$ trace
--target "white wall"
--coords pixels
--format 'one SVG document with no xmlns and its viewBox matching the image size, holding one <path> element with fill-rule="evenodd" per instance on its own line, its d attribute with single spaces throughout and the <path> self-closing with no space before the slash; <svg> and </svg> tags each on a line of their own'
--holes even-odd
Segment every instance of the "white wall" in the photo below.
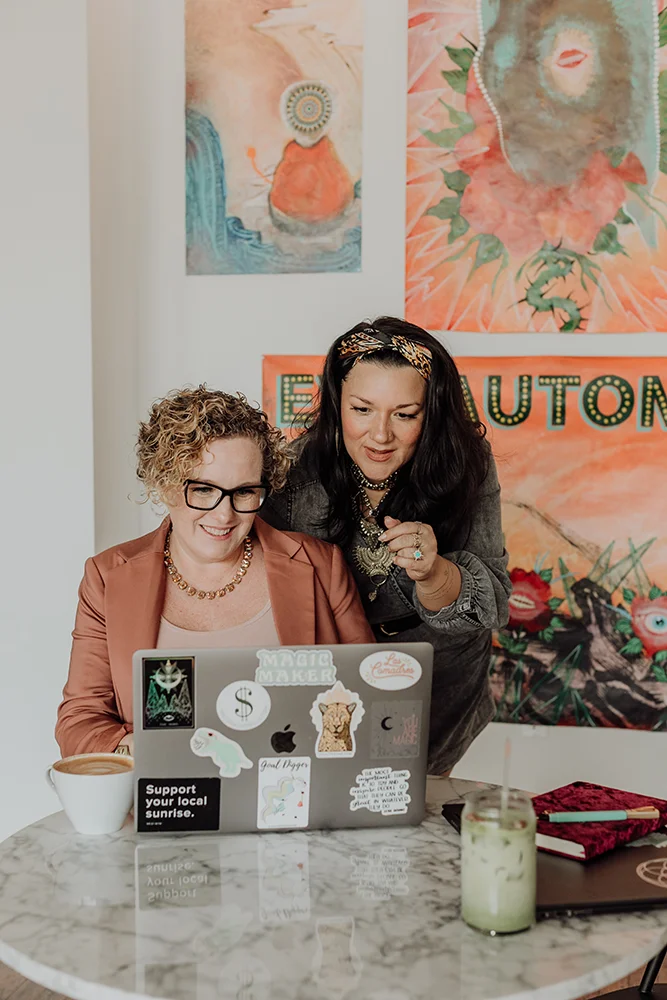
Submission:
<svg viewBox="0 0 667 1000">
<path fill-rule="evenodd" d="M 403 307 L 406 32 L 407 0 L 365 0 L 364 252 L 363 271 L 355 275 L 185 277 L 184 194 L 184 29 L 182 0 L 89 0 L 90 40 L 94 320 L 97 487 L 97 544 L 100 549 L 153 527 L 155 515 L 125 499 L 131 491 L 137 497 L 128 437 L 153 398 L 185 383 L 206 381 L 215 386 L 244 391 L 251 399 L 261 399 L 261 356 L 266 353 L 323 352 L 341 329 L 378 312 L 400 313 Z"/>
<path fill-rule="evenodd" d="M 90 322 L 86 12 L 83 0 L 4 0 L 0 5 L 0 118 L 3 138 L 0 172 L 0 328 L 2 332 L 2 479 L 0 521 L 3 527 L 0 615 L 0 673 L 2 684 L 2 723 L 0 727 L 0 838 L 58 808 L 56 797 L 47 787 L 42 772 L 59 756 L 53 735 L 56 710 L 66 675 L 77 588 L 84 562 L 93 547 L 93 479 Z"/>
<path fill-rule="evenodd" d="M 365 0 L 365 49 L 363 271 L 356 275 L 184 277 L 184 129 L 183 0 L 89 0 L 91 75 L 95 318 L 96 454 L 98 469 L 96 505 L 98 549 L 152 528 L 155 515 L 124 498 L 136 488 L 129 454 L 133 428 L 153 398 L 184 383 L 205 381 L 224 389 L 239 389 L 258 400 L 261 393 L 261 356 L 266 353 L 324 353 L 333 337 L 361 318 L 383 312 L 403 314 L 407 0 Z M 574 777 L 596 778 L 649 790 L 663 788 L 664 735 L 541 728 L 531 741 L 522 736 L 525 727 L 492 726 L 480 737 L 456 773 L 482 779 L 498 778 L 505 732 L 515 732 L 513 782 L 528 788 L 546 787 Z M 540 337 L 449 334 L 443 339 L 455 355 L 542 354 L 667 354 L 667 336 L 598 337 L 590 335 Z"/>
</svg>

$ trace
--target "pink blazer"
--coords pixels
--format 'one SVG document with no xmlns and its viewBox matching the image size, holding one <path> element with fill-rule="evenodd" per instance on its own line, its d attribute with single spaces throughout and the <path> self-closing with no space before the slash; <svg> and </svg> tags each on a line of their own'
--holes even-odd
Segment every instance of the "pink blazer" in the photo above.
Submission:
<svg viewBox="0 0 667 1000">
<path fill-rule="evenodd" d="M 162 555 L 169 523 L 167 518 L 158 529 L 140 538 L 115 546 L 87 560 L 80 588 L 68 677 L 58 711 L 56 735 L 63 756 L 89 752 L 113 751 L 126 734 L 133 731 L 132 654 L 138 649 L 155 647 L 164 600 L 166 578 Z M 353 578 L 339 548 L 304 534 L 278 531 L 257 518 L 254 527 L 263 551 L 274 618 L 281 645 L 374 643 Z"/>
</svg>

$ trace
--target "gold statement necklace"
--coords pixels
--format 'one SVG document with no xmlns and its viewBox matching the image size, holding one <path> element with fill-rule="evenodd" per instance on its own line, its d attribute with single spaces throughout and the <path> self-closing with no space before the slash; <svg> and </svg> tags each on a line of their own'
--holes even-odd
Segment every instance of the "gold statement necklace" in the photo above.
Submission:
<svg viewBox="0 0 667 1000">
<path fill-rule="evenodd" d="M 203 591 L 189 585 L 178 571 L 173 562 L 170 552 L 170 530 L 166 539 L 164 553 L 164 562 L 168 573 L 174 583 L 189 596 L 211 600 L 225 596 L 233 591 L 242 581 L 248 570 L 253 554 L 253 544 L 251 539 L 248 535 L 243 541 L 244 554 L 239 569 L 233 579 L 223 587 L 214 591 Z"/>
<path fill-rule="evenodd" d="M 380 504 L 374 508 L 364 490 L 386 490 L 385 497 L 397 480 L 398 470 L 382 481 L 375 482 L 368 479 L 356 465 L 352 465 L 352 474 L 359 488 L 356 497 L 359 508 L 359 528 L 365 542 L 354 547 L 353 554 L 356 566 L 360 571 L 370 578 L 373 588 L 368 595 L 368 599 L 372 602 L 376 600 L 379 588 L 386 582 L 394 564 L 394 555 L 379 538 L 385 529 L 377 523 L 377 514 Z"/>
</svg>

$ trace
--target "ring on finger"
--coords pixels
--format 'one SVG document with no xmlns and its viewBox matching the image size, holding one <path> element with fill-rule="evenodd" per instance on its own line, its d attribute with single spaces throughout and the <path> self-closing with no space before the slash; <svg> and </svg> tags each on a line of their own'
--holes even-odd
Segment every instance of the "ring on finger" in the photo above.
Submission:
<svg viewBox="0 0 667 1000">
<path fill-rule="evenodd" d="M 414 561 L 419 561 L 424 558 L 423 553 L 421 547 L 421 537 L 419 533 L 420 532 L 416 532 L 414 542 L 415 540 L 415 549 L 413 555 Z"/>
</svg>

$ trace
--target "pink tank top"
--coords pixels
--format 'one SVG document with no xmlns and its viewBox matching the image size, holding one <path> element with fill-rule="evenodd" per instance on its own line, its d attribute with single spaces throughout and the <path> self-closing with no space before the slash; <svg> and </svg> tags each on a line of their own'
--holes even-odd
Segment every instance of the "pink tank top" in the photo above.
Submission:
<svg viewBox="0 0 667 1000">
<path fill-rule="evenodd" d="M 249 646 L 279 646 L 280 642 L 276 629 L 270 601 L 259 613 L 249 620 L 237 626 L 224 629 L 207 631 L 197 631 L 177 627 L 161 616 L 156 648 L 187 649 L 198 649 L 239 648 Z"/>
</svg>

